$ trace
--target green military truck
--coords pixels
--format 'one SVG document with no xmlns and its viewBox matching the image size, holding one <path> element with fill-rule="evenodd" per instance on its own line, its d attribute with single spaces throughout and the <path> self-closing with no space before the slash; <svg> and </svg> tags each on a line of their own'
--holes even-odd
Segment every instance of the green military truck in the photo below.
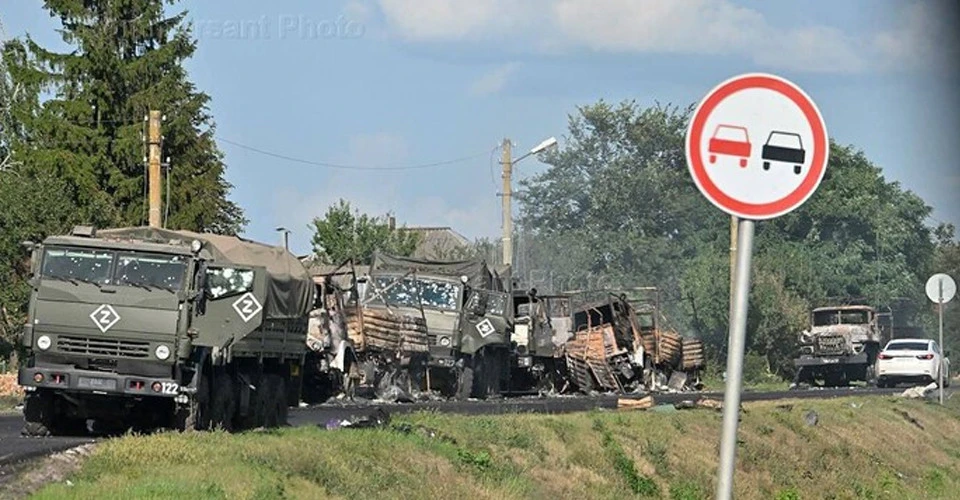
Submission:
<svg viewBox="0 0 960 500">
<path fill-rule="evenodd" d="M 313 308 L 314 282 L 298 259 L 284 249 L 234 237 L 141 227 L 101 230 L 81 226 L 68 235 L 47 237 L 41 244 L 26 244 L 32 248 L 32 290 L 22 343 L 30 355 L 19 371 L 19 384 L 26 389 L 24 434 L 35 436 L 76 432 L 91 420 L 110 429 L 169 426 L 181 429 L 240 428 L 283 425 L 288 407 L 298 402 L 309 311 Z"/>
</svg>

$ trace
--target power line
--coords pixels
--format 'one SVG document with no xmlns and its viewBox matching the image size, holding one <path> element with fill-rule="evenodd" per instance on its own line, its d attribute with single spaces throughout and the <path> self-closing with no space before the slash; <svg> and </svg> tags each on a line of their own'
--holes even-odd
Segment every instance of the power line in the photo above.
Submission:
<svg viewBox="0 0 960 500">
<path fill-rule="evenodd" d="M 474 155 L 443 161 L 430 163 L 401 166 L 372 166 L 339 164 L 333 163 L 302 159 L 253 147 L 230 140 L 216 135 L 216 139 L 234 146 L 263 155 L 298 163 L 323 167 L 353 170 L 408 170 L 429 168 L 459 163 L 479 158 L 489 153 L 485 151 Z"/>
</svg>

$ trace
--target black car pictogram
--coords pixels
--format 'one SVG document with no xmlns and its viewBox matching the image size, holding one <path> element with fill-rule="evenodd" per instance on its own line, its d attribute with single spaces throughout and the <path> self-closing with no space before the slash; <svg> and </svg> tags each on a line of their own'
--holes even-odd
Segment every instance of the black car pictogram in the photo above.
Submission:
<svg viewBox="0 0 960 500">
<path fill-rule="evenodd" d="M 770 134 L 766 143 L 762 148 L 763 170 L 769 170 L 771 161 L 794 164 L 794 171 L 798 176 L 802 171 L 802 166 L 805 160 L 805 151 L 803 148 L 800 135 L 795 133 L 778 131 L 772 131 Z M 776 139 L 776 144 L 770 143 Z"/>
</svg>

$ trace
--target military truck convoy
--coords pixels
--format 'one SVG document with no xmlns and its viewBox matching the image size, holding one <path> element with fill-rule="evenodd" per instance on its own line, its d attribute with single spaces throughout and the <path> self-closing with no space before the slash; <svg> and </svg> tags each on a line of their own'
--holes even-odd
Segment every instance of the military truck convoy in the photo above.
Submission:
<svg viewBox="0 0 960 500">
<path fill-rule="evenodd" d="M 171 427 L 183 430 L 240 429 L 283 425 L 290 405 L 364 396 L 400 402 L 424 397 L 489 398 L 512 392 L 623 392 L 658 389 L 674 372 L 695 377 L 703 363 L 702 344 L 656 327 L 657 310 L 642 312 L 628 294 L 602 291 L 540 296 L 533 290 L 514 290 L 509 267 L 492 267 L 482 260 L 429 261 L 378 254 L 362 274 L 349 261 L 327 275 L 311 276 L 301 261 L 285 249 L 234 237 L 142 227 L 99 230 L 78 226 L 70 235 L 52 236 L 28 247 L 32 250 L 33 288 L 22 343 L 28 354 L 18 373 L 19 384 L 26 389 L 24 434 L 36 436 L 76 432 L 91 424 L 107 429 Z"/>
</svg>

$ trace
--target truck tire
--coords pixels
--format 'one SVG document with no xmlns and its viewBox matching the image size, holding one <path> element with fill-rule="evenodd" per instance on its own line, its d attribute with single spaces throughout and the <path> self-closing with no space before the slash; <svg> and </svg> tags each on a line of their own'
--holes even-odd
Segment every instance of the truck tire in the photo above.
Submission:
<svg viewBox="0 0 960 500">
<path fill-rule="evenodd" d="M 214 377 L 214 382 L 211 388 L 211 394 L 209 408 L 209 429 L 214 430 L 220 428 L 228 432 L 233 431 L 233 419 L 236 412 L 236 407 L 235 388 L 232 377 L 223 370 L 218 370 Z"/>
<path fill-rule="evenodd" d="M 469 399 L 473 394 L 475 367 L 476 359 L 474 355 L 464 359 L 464 365 L 457 377 L 457 382 L 456 399 L 463 401 Z"/>
<path fill-rule="evenodd" d="M 60 411 L 52 393 L 41 390 L 26 396 L 23 413 L 25 422 L 21 434 L 30 437 L 39 437 L 73 435 L 80 435 L 85 433 L 86 427 L 86 421 L 82 419 L 68 418 Z"/>
<path fill-rule="evenodd" d="M 286 425 L 288 407 L 286 399 L 286 386 L 284 378 L 275 374 L 269 374 L 264 377 L 263 387 L 265 392 L 263 412 L 264 421 L 263 426 L 267 428 L 276 428 Z"/>
</svg>

